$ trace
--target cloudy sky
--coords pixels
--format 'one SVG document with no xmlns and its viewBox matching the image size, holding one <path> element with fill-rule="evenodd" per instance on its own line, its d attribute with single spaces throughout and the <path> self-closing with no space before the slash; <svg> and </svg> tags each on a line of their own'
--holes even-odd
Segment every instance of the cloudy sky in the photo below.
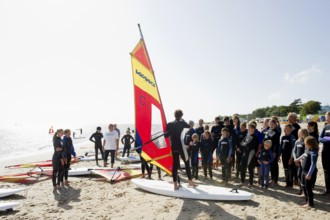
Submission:
<svg viewBox="0 0 330 220">
<path fill-rule="evenodd" d="M 330 2 L 326 0 L 312 1 L 257 1 L 194 1 L 190 0 L 174 1 L 86 1 L 82 0 L 70 1 L 65 0 L 47 1 L 20 1 L 0 0 L 0 93 L 1 105 L 0 124 L 23 123 L 58 124 L 62 123 L 77 124 L 117 122 L 118 123 L 130 123 L 134 121 L 133 97 L 133 85 L 129 52 L 134 48 L 140 37 L 136 23 L 141 24 L 155 73 L 168 120 L 172 119 L 173 111 L 178 108 L 183 109 L 186 119 L 196 120 L 201 117 L 210 122 L 216 115 L 227 115 L 235 113 L 249 113 L 256 108 L 274 105 L 287 105 L 297 98 L 301 98 L 304 102 L 310 100 L 318 100 L 324 105 L 330 103 L 328 94 L 330 63 Z"/>
</svg>

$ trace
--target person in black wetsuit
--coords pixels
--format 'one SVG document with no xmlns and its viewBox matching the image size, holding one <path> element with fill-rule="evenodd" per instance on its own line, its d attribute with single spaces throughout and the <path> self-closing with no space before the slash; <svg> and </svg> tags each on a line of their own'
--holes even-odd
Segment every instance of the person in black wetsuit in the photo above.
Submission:
<svg viewBox="0 0 330 220">
<path fill-rule="evenodd" d="M 53 169 L 52 174 L 52 181 L 54 189 L 55 190 L 59 189 L 60 188 L 60 184 L 64 171 L 64 167 L 61 162 L 61 157 L 63 150 L 64 152 L 64 147 L 61 139 L 64 134 L 63 129 L 58 129 L 55 133 L 53 137 L 53 141 L 54 151 L 52 158 L 52 165 Z"/>
<path fill-rule="evenodd" d="M 97 127 L 96 130 L 96 132 L 92 134 L 90 138 L 88 139 L 92 142 L 94 142 L 95 154 L 95 156 L 96 164 L 99 165 L 98 162 L 98 151 L 100 151 L 102 158 L 103 161 L 104 157 L 104 153 L 102 147 L 102 141 L 103 135 L 101 131 L 102 130 L 101 127 Z"/>
<path fill-rule="evenodd" d="M 124 146 L 122 156 L 123 158 L 125 154 L 127 151 L 127 157 L 129 157 L 130 149 L 131 149 L 131 145 L 134 143 L 135 139 L 131 136 L 130 131 L 131 130 L 127 130 L 125 135 L 121 138 L 121 141 Z"/>
<path fill-rule="evenodd" d="M 280 134 L 277 128 L 277 123 L 273 118 L 269 123 L 270 128 L 269 128 L 264 137 L 264 141 L 267 140 L 271 140 L 272 144 L 272 148 L 271 149 L 274 155 L 274 159 L 272 163 L 271 164 L 271 171 L 272 185 L 276 185 L 278 181 L 279 173 L 279 168 L 278 163 L 279 159 L 280 143 Z"/>
<path fill-rule="evenodd" d="M 67 160 L 65 165 L 64 166 L 64 172 L 65 184 L 68 184 L 68 172 L 70 169 L 70 165 L 72 158 L 71 156 L 76 157 L 76 155 L 73 144 L 71 137 L 71 131 L 68 129 L 66 129 L 65 131 L 64 129 L 63 146 L 64 146 Z M 63 177 L 62 180 L 61 182 L 63 182 Z"/>
<path fill-rule="evenodd" d="M 192 135 L 192 140 L 189 145 L 192 151 L 191 159 L 192 171 L 192 175 L 197 181 L 198 177 L 198 173 L 199 157 L 198 158 L 201 147 L 201 144 L 200 139 L 197 133 L 196 133 Z"/>
<path fill-rule="evenodd" d="M 213 157 L 212 142 L 211 135 L 209 131 L 205 131 L 202 137 L 201 142 L 201 148 L 202 164 L 205 180 L 207 177 L 207 170 L 209 171 L 209 175 L 212 180 L 213 176 L 212 169 Z"/>
<path fill-rule="evenodd" d="M 247 125 L 244 121 L 240 126 L 240 131 L 237 136 L 236 147 L 235 149 L 236 153 L 236 158 L 237 162 L 236 169 L 236 177 L 237 179 L 240 177 L 238 176 L 242 174 L 241 159 L 242 161 L 243 147 L 241 145 L 241 143 L 244 139 L 246 136 L 248 131 L 247 130 Z"/>
<path fill-rule="evenodd" d="M 227 184 L 229 180 L 230 176 L 231 168 L 230 164 L 232 155 L 232 142 L 230 137 L 229 136 L 229 132 L 227 128 L 223 128 L 221 132 L 222 134 L 222 136 L 218 144 L 217 153 L 216 151 L 217 156 L 220 160 L 222 168 L 222 177 L 223 181 Z"/>
<path fill-rule="evenodd" d="M 242 159 L 241 164 L 242 170 L 241 179 L 241 183 L 245 185 L 245 181 L 246 171 L 248 167 L 249 175 L 249 183 L 251 187 L 253 184 L 254 170 L 256 161 L 255 159 L 255 155 L 258 148 L 259 141 L 257 135 L 255 131 L 256 127 L 253 123 L 249 123 L 248 126 L 248 133 L 241 143 L 241 144 L 243 151 Z"/>
<path fill-rule="evenodd" d="M 291 134 L 292 130 L 292 125 L 290 124 L 286 124 L 284 128 L 284 136 L 281 137 L 280 149 L 279 156 L 281 156 L 285 177 L 286 183 L 286 187 L 293 187 L 293 172 L 294 166 L 292 154 L 293 149 L 296 141 L 295 137 Z"/>
<path fill-rule="evenodd" d="M 224 124 L 221 120 L 219 116 L 217 117 L 215 117 L 215 124 L 211 129 L 211 134 L 213 142 L 213 152 L 217 149 L 218 143 L 221 137 L 221 131 L 223 127 L 224 129 Z M 216 170 L 219 165 L 219 161 L 220 162 L 218 158 L 217 157 L 215 167 L 214 167 Z"/>
<path fill-rule="evenodd" d="M 317 141 L 319 144 L 319 133 L 318 126 L 317 122 L 311 121 L 309 123 L 308 121 L 307 128 L 309 132 L 309 135 L 314 137 Z"/>
<path fill-rule="evenodd" d="M 189 126 L 190 126 L 188 131 L 185 134 L 184 139 L 184 143 L 186 146 L 188 154 L 189 160 L 190 161 L 192 150 L 190 147 L 190 142 L 192 141 L 192 137 L 196 132 L 194 128 L 193 129 L 194 125 L 194 123 L 191 119 L 189 122 Z"/>
<path fill-rule="evenodd" d="M 325 195 L 329 195 L 330 193 L 330 112 L 327 112 L 326 115 L 326 124 L 323 129 L 321 133 L 319 138 L 319 142 L 323 143 L 323 146 L 321 154 L 322 164 L 324 172 L 325 180 Z"/>
<path fill-rule="evenodd" d="M 292 112 L 288 114 L 288 121 L 291 125 L 292 123 L 293 128 L 292 129 L 292 135 L 296 138 L 294 139 L 298 140 L 298 132 L 301 127 L 300 126 L 297 122 L 298 122 L 298 117 L 296 113 Z"/>
<path fill-rule="evenodd" d="M 197 186 L 192 180 L 192 178 L 190 166 L 186 149 L 183 148 L 181 141 L 181 134 L 184 128 L 189 128 L 190 126 L 182 119 L 183 113 L 181 110 L 176 110 L 174 114 L 175 118 L 176 119 L 172 122 L 168 123 L 166 128 L 166 132 L 165 136 L 169 138 L 171 143 L 173 160 L 172 174 L 173 178 L 174 186 L 174 190 L 180 189 L 180 185 L 178 183 L 178 174 L 177 174 L 180 163 L 179 157 L 181 157 L 183 160 L 185 164 L 186 172 L 188 177 L 189 183 L 188 185 L 192 187 L 196 187 Z"/>
</svg>

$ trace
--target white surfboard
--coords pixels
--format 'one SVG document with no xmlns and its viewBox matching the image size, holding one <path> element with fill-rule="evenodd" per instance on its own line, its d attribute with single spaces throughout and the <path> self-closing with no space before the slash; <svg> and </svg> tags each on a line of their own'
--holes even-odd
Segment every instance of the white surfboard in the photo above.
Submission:
<svg viewBox="0 0 330 220">
<path fill-rule="evenodd" d="M 0 189 L 0 198 L 12 195 L 26 190 L 25 188 L 9 188 L 5 189 Z"/>
<path fill-rule="evenodd" d="M 236 191 L 229 188 L 212 186 L 206 185 L 199 185 L 195 188 L 189 188 L 185 182 L 180 189 L 176 190 L 173 189 L 173 184 L 169 183 L 165 181 L 149 180 L 145 179 L 132 179 L 131 181 L 137 186 L 142 189 L 149 192 L 166 196 L 181 198 L 195 199 L 202 200 L 216 200 L 233 201 L 250 200 L 253 198 L 253 194 L 245 191 L 239 190 Z"/>
<path fill-rule="evenodd" d="M 95 161 L 95 157 L 93 156 L 89 157 L 83 156 L 82 157 L 78 157 L 78 160 L 81 161 Z"/>
<path fill-rule="evenodd" d="M 118 161 L 119 160 L 124 163 L 135 163 L 140 162 L 140 157 L 138 156 L 130 156 L 128 157 L 118 157 Z"/>
<path fill-rule="evenodd" d="M 4 203 L 0 203 L 0 211 L 8 211 L 12 210 L 17 207 L 21 206 L 21 204 L 17 202 L 6 202 Z"/>
<path fill-rule="evenodd" d="M 92 172 L 92 168 L 89 168 L 79 167 L 77 168 L 71 168 L 68 172 L 68 176 L 79 176 L 90 175 Z"/>
</svg>

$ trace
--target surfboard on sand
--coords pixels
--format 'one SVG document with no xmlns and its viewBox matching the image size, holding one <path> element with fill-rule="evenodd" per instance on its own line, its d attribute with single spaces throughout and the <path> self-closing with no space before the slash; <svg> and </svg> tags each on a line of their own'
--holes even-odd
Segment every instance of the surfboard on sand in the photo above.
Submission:
<svg viewBox="0 0 330 220">
<path fill-rule="evenodd" d="M 138 156 L 130 156 L 128 157 L 118 157 L 118 161 L 119 160 L 123 163 L 136 163 L 140 162 L 140 157 Z"/>
<path fill-rule="evenodd" d="M 131 181 L 138 187 L 148 192 L 166 196 L 181 198 L 195 199 L 202 200 L 233 201 L 250 200 L 253 198 L 253 194 L 245 191 L 239 190 L 234 190 L 229 188 L 213 186 L 205 185 L 199 185 L 195 188 L 191 188 L 186 185 L 188 184 L 183 184 L 181 188 L 177 190 L 173 190 L 173 184 L 165 181 L 150 180 L 144 179 L 132 179 Z"/>
<path fill-rule="evenodd" d="M 7 188 L 5 189 L 0 189 L 0 198 L 5 197 L 21 192 L 27 190 L 24 188 Z"/>
<path fill-rule="evenodd" d="M 17 202 L 7 202 L 3 203 L 0 203 L 0 211 L 11 211 L 15 208 L 21 206 L 21 204 Z"/>
</svg>

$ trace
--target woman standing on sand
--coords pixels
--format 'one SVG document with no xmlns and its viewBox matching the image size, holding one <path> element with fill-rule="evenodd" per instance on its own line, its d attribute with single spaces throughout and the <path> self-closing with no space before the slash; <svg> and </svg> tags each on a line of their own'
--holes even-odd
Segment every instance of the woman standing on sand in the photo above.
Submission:
<svg viewBox="0 0 330 220">
<path fill-rule="evenodd" d="M 54 190 L 58 190 L 56 189 L 60 188 L 60 182 L 63 176 L 64 172 L 64 167 L 61 162 L 61 155 L 64 148 L 62 141 L 62 139 L 61 139 L 64 134 L 64 133 L 63 129 L 58 129 L 55 133 L 53 137 L 53 141 L 54 151 L 52 159 L 53 172 L 52 173 L 52 181 L 54 189 Z M 56 180 L 57 178 L 57 182 L 56 184 Z"/>
</svg>

